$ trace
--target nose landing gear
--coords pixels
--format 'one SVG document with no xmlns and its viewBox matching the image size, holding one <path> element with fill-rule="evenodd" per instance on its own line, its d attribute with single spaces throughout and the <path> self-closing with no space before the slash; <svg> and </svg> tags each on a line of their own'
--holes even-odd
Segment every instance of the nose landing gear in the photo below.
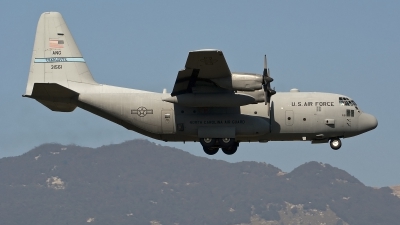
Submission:
<svg viewBox="0 0 400 225">
<path fill-rule="evenodd" d="M 338 138 L 332 138 L 330 142 L 330 146 L 333 150 L 337 150 L 341 148 L 342 144 L 340 139 Z"/>
<path fill-rule="evenodd" d="M 230 155 L 234 154 L 237 150 L 239 143 L 234 140 L 236 139 L 232 138 L 217 138 L 219 139 L 213 138 L 201 138 L 200 141 L 203 147 L 204 152 L 209 155 L 213 155 L 217 153 L 219 150 L 219 148 L 222 148 L 222 150 L 225 154 Z"/>
</svg>

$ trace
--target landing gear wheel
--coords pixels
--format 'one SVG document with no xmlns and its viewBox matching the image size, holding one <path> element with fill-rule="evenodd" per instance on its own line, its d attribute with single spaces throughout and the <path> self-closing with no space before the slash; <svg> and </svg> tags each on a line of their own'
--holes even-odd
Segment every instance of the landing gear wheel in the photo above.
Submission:
<svg viewBox="0 0 400 225">
<path fill-rule="evenodd" d="M 341 148 L 340 147 L 342 146 L 341 140 L 338 138 L 333 138 L 335 139 L 331 139 L 330 144 L 330 146 L 333 150 L 337 150 Z"/>
<path fill-rule="evenodd" d="M 218 139 L 219 146 L 223 148 L 228 148 L 226 147 L 234 146 L 235 144 L 235 139 L 233 138 L 220 138 L 222 139 Z"/>
<path fill-rule="evenodd" d="M 200 142 L 203 147 L 204 152 L 209 155 L 213 155 L 217 153 L 219 149 L 219 147 L 216 147 L 216 139 L 212 138 L 200 138 Z"/>
<path fill-rule="evenodd" d="M 219 148 L 217 147 L 203 147 L 204 152 L 209 155 L 213 155 L 217 153 L 219 150 Z"/>
<path fill-rule="evenodd" d="M 227 155 L 233 155 L 237 150 L 238 146 L 236 145 L 231 145 L 230 147 L 226 147 L 222 148 L 222 151 Z"/>
<path fill-rule="evenodd" d="M 216 139 L 212 138 L 201 138 L 200 141 L 201 145 L 205 148 L 206 146 L 207 148 L 214 147 L 216 143 Z"/>
</svg>

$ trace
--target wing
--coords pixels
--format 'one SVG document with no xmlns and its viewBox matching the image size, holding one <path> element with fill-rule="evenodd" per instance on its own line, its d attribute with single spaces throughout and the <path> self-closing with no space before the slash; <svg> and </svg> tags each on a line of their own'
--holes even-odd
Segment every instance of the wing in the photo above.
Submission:
<svg viewBox="0 0 400 225">
<path fill-rule="evenodd" d="M 187 93 L 206 93 L 218 91 L 230 91 L 229 89 L 225 89 L 220 87 L 215 84 L 215 80 L 222 80 L 226 83 L 231 83 L 231 71 L 230 71 L 223 54 L 221 50 L 205 49 L 203 50 L 193 51 L 189 53 L 185 66 L 184 70 L 179 71 L 177 77 L 171 96 L 175 96 Z"/>
<path fill-rule="evenodd" d="M 189 107 L 235 107 L 259 102 L 260 97 L 258 96 L 259 92 L 253 92 L 249 94 L 234 92 L 238 90 L 247 90 L 246 88 L 253 90 L 252 85 L 261 87 L 261 81 L 262 77 L 258 75 L 244 74 L 234 74 L 232 75 L 227 64 L 222 51 L 206 49 L 207 50 L 201 50 L 189 52 L 186 64 L 184 70 L 179 71 L 173 90 L 170 97 L 164 97 L 162 101 L 178 104 Z M 233 77 L 237 76 L 236 83 Z M 244 77 L 244 80 L 239 79 Z"/>
</svg>

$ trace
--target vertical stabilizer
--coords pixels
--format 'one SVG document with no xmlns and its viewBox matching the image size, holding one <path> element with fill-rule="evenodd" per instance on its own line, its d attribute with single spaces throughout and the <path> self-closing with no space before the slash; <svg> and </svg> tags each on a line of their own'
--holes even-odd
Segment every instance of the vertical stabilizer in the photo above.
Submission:
<svg viewBox="0 0 400 225">
<path fill-rule="evenodd" d="M 31 96 L 33 88 L 35 83 L 55 83 L 75 91 L 78 93 L 93 85 L 97 85 L 92 76 L 61 14 L 57 12 L 46 12 L 41 15 L 38 23 L 33 51 L 30 68 L 28 81 L 26 91 L 26 95 Z"/>
</svg>

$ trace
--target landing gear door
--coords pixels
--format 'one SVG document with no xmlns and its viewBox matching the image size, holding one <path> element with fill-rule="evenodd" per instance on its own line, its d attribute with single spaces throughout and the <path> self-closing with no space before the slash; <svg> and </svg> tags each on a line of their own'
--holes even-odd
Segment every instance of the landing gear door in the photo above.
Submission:
<svg viewBox="0 0 400 225">
<path fill-rule="evenodd" d="M 162 110 L 161 116 L 162 116 L 161 120 L 162 132 L 164 134 L 171 134 L 175 133 L 175 126 L 174 111 L 169 109 L 167 110 Z"/>
</svg>

